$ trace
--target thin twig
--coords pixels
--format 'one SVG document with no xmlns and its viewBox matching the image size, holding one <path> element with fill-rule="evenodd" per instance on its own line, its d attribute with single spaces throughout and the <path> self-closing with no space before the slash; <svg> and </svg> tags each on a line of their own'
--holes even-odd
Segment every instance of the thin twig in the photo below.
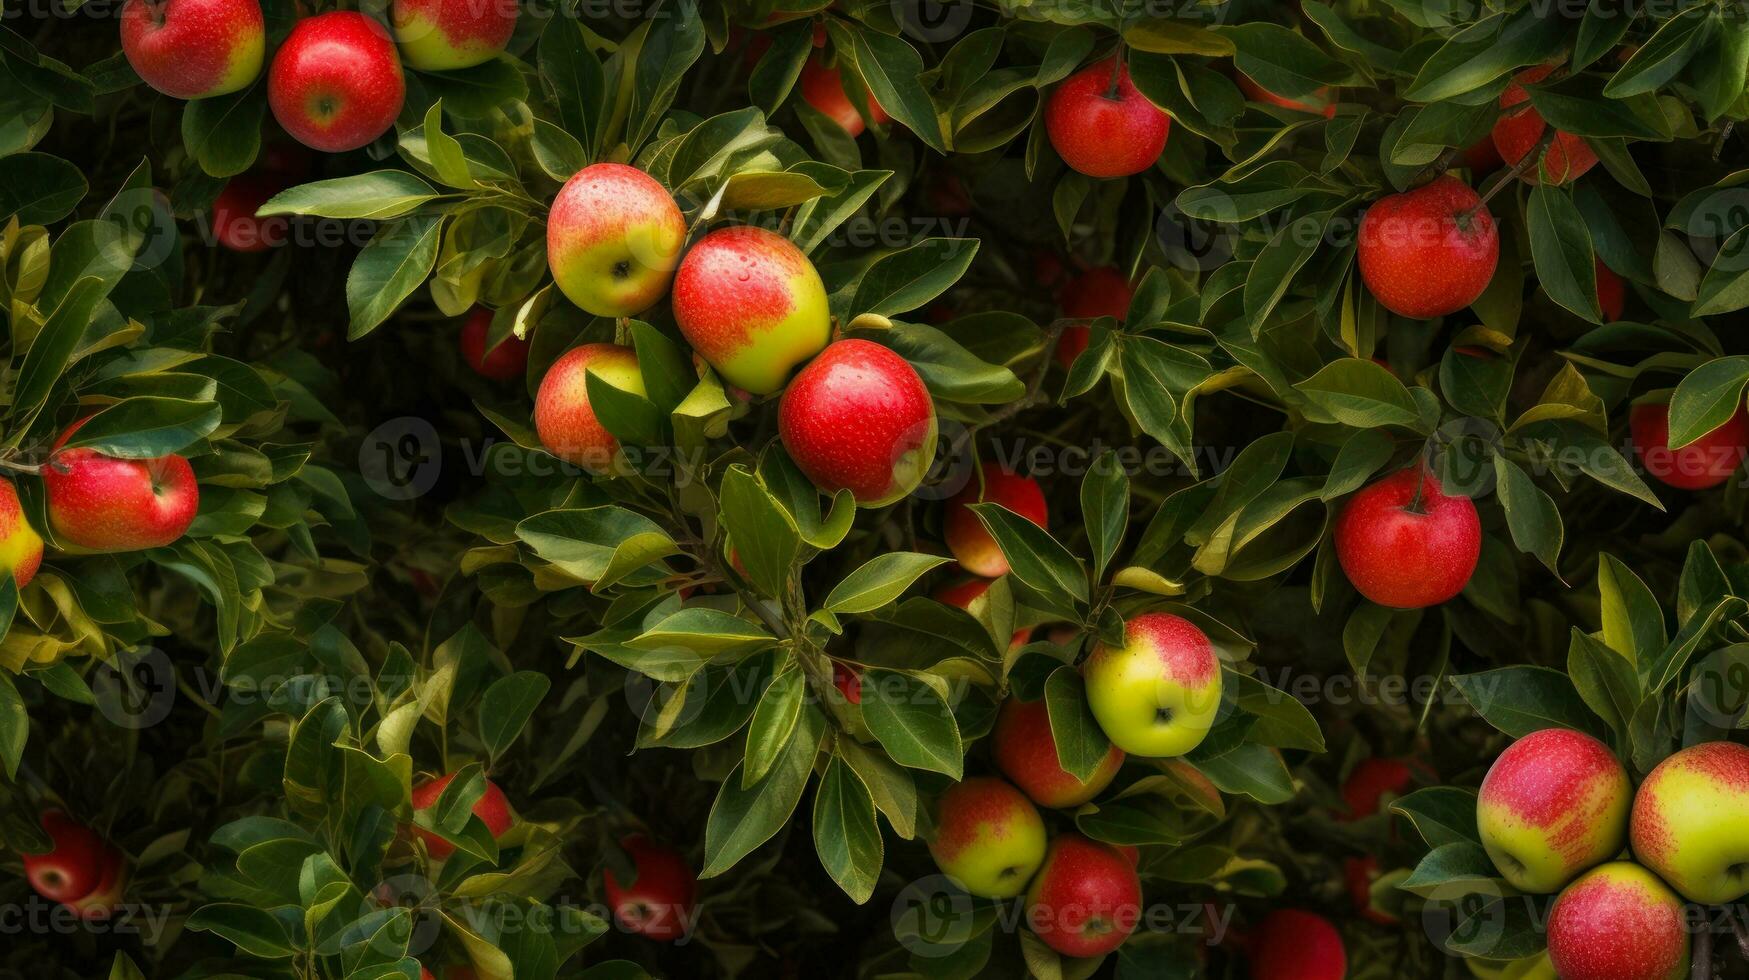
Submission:
<svg viewBox="0 0 1749 980">
<path fill-rule="evenodd" d="M 1487 204 L 1506 186 L 1521 176 L 1532 167 L 1537 165 L 1558 134 L 1554 127 L 1545 125 L 1545 130 L 1538 142 L 1524 157 L 1483 195 L 1476 205 L 1458 215 L 1457 221 L 1461 227 L 1477 213 L 1486 208 Z"/>
<path fill-rule="evenodd" d="M 1704 927 L 1696 932 L 1694 939 L 1693 961 L 1690 975 L 1692 980 L 1712 980 L 1714 974 L 1712 959 L 1712 932 Z"/>
<path fill-rule="evenodd" d="M 1749 929 L 1739 917 L 1737 905 L 1733 904 L 1725 907 L 1726 916 L 1734 933 L 1741 955 L 1745 960 L 1749 960 Z M 1743 915 L 1749 915 L 1749 910 L 1744 910 Z"/>
</svg>

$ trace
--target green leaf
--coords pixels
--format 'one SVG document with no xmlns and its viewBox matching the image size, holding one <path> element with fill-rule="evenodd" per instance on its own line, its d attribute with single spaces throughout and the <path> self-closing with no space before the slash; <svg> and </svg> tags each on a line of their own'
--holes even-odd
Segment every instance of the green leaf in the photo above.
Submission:
<svg viewBox="0 0 1749 980">
<path fill-rule="evenodd" d="M 400 170 L 379 170 L 362 174 L 318 181 L 282 191 L 266 202 L 256 213 L 261 216 L 301 214 L 332 218 L 366 218 L 384 220 L 401 216 L 440 196 L 430 185 L 416 175 Z"/>
<path fill-rule="evenodd" d="M 975 239 L 928 238 L 906 248 L 877 258 L 861 276 L 847 312 L 854 316 L 869 314 L 892 317 L 922 308 L 960 279 L 978 252 L 979 242 Z"/>
<path fill-rule="evenodd" d="M 1592 323 L 1602 323 L 1595 276 L 1596 259 L 1588 229 L 1569 192 L 1565 188 L 1537 185 L 1531 189 L 1527 209 L 1532 255 L 1538 278 L 1545 292 L 1557 303 Z"/>
<path fill-rule="evenodd" d="M 833 756 L 816 790 L 813 818 L 814 843 L 823 867 L 853 901 L 859 904 L 867 902 L 875 887 L 883 861 L 884 846 L 875 821 L 875 806 L 869 790 L 856 773 L 843 759 Z"/>
<path fill-rule="evenodd" d="M 1357 428 L 1370 428 L 1387 425 L 1415 428 L 1420 420 L 1419 410 L 1408 389 L 1387 370 L 1375 363 L 1358 358 L 1343 358 L 1328 363 L 1311 377 L 1294 385 L 1315 406 L 1336 422 Z"/>
<path fill-rule="evenodd" d="M 498 679 L 482 694 L 478 710 L 481 739 L 493 759 L 500 756 L 514 743 L 551 687 L 551 682 L 547 675 L 538 671 L 523 670 Z"/>
<path fill-rule="evenodd" d="M 1342 84 L 1350 79 L 1350 70 L 1341 62 L 1331 57 L 1306 38 L 1286 28 L 1273 23 L 1257 22 L 1228 26 L 1215 26 L 1210 29 L 1235 46 L 1234 66 L 1265 89 L 1288 99 L 1312 95 L 1321 86 Z"/>
<path fill-rule="evenodd" d="M 1509 736 L 1519 738 L 1544 728 L 1562 727 L 1600 736 L 1604 730 L 1598 719 L 1586 706 L 1569 678 L 1564 673 L 1545 667 L 1521 665 L 1452 677 L 1452 683 L 1484 720 Z"/>
<path fill-rule="evenodd" d="M 789 742 L 802 711 L 808 688 L 806 673 L 792 660 L 777 672 L 760 697 L 748 726 L 741 778 L 742 788 L 750 788 L 766 776 Z"/>
<path fill-rule="evenodd" d="M 1560 513 L 1552 498 L 1538 487 L 1527 473 L 1503 454 L 1495 454 L 1494 465 L 1500 497 L 1514 544 L 1522 551 L 1535 555 L 1542 563 L 1558 576 L 1558 560 L 1564 532 Z"/>
<path fill-rule="evenodd" d="M 962 778 L 964 754 L 958 725 L 945 700 L 932 686 L 908 674 L 872 667 L 862 673 L 862 715 L 870 731 L 895 761 L 904 766 L 938 772 L 957 780 Z"/>
<path fill-rule="evenodd" d="M 74 164 L 47 153 L 25 152 L 0 157 L 0 219 L 14 215 L 22 225 L 50 224 L 70 214 L 87 193 L 88 186 L 82 171 Z"/>
<path fill-rule="evenodd" d="M 1613 731 L 1624 736 L 1641 700 L 1638 677 L 1634 665 L 1621 655 L 1574 627 L 1571 634 L 1567 663 L 1567 671 L 1582 699 Z"/>
<path fill-rule="evenodd" d="M 1480 843 L 1480 836 L 1477 824 L 1477 794 L 1472 790 L 1449 786 L 1433 786 L 1415 790 L 1395 800 L 1389 809 L 1407 817 L 1431 848 L 1462 842 Z"/>
<path fill-rule="evenodd" d="M 600 148 L 607 92 L 604 74 L 601 64 L 589 47 L 584 31 L 579 24 L 568 16 L 552 16 L 542 32 L 537 46 L 541 80 L 551 93 L 559 111 L 559 122 L 564 131 L 576 140 L 586 154 L 577 169 L 589 161 Z"/>
<path fill-rule="evenodd" d="M 855 26 L 846 31 L 839 29 L 843 21 L 833 20 L 828 25 L 840 51 L 848 50 L 871 95 L 893 119 L 901 123 L 926 144 L 938 152 L 947 152 L 936 107 L 922 81 L 924 70 L 922 60 L 914 48 L 903 39 Z M 851 44 L 843 45 L 842 40 L 847 33 Z"/>
<path fill-rule="evenodd" d="M 1618 558 L 1602 553 L 1599 557 L 1598 578 L 1603 642 L 1633 664 L 1650 663 L 1665 647 L 1668 641 L 1663 613 L 1656 598 L 1636 573 Z"/>
<path fill-rule="evenodd" d="M 105 282 L 95 277 L 84 277 L 77 281 L 37 333 L 26 352 L 15 383 L 11 408 L 14 418 L 37 410 L 47 398 L 69 363 L 106 290 Z"/>
<path fill-rule="evenodd" d="M 739 464 L 726 470 L 719 492 L 720 521 L 733 534 L 730 545 L 752 584 L 765 595 L 776 598 L 785 597 L 790 574 L 800 552 L 801 538 L 793 519 L 751 471 Z"/>
<path fill-rule="evenodd" d="M 812 773 L 827 722 L 819 707 L 805 705 L 788 743 L 766 777 L 749 788 L 742 786 L 738 768 L 722 783 L 707 820 L 705 836 L 705 862 L 699 876 L 707 879 L 724 873 L 783 828 L 798 803 Z"/>
<path fill-rule="evenodd" d="M 1742 410 L 1745 384 L 1749 384 L 1749 356 L 1738 355 L 1712 360 L 1689 372 L 1678 385 L 1670 400 L 1668 442 L 1670 448 L 1677 449 L 1690 444 L 1723 425 Z"/>
<path fill-rule="evenodd" d="M 190 101 L 184 105 L 181 120 L 181 132 L 184 148 L 206 174 L 215 177 L 228 177 L 241 174 L 254 164 L 259 152 L 263 118 L 268 107 L 263 86 L 253 85 L 240 91 L 225 95 Z"/>
<path fill-rule="evenodd" d="M 763 627 L 734 615 L 707 607 L 697 606 L 682 609 L 666 617 L 625 644 L 630 648 L 643 650 L 658 650 L 673 647 L 707 656 L 750 653 L 773 645 L 776 641 Z"/>
<path fill-rule="evenodd" d="M 646 517 L 618 507 L 603 506 L 590 508 L 546 511 L 524 519 L 516 527 L 516 535 L 539 556 L 587 582 L 599 580 L 616 566 L 623 567 L 629 556 L 638 556 L 646 562 L 677 553 L 679 548 L 662 528 Z"/>
<path fill-rule="evenodd" d="M 1051 733 L 1061 768 L 1084 782 L 1091 778 L 1110 753 L 1111 743 L 1089 708 L 1082 677 L 1076 668 L 1064 664 L 1053 670 L 1045 682 L 1044 693 Z"/>
<path fill-rule="evenodd" d="M 998 544 L 1009 564 L 1012 576 L 1043 595 L 1084 602 L 1089 598 L 1087 578 L 1079 560 L 1043 529 L 1029 520 L 995 503 L 980 503 L 969 506 Z"/>
<path fill-rule="evenodd" d="M 367 334 L 389 317 L 404 300 L 425 281 L 434 268 L 441 239 L 442 218 L 438 215 L 418 215 L 383 226 L 357 256 L 347 277 L 346 294 L 349 311 L 348 339 L 356 339 Z"/>
<path fill-rule="evenodd" d="M 265 959 L 281 959 L 291 957 L 296 951 L 279 920 L 265 910 L 237 903 L 215 903 L 201 907 L 185 922 L 188 929 L 198 932 L 210 932 L 232 943 L 247 955 Z"/>
<path fill-rule="evenodd" d="M 113 457 L 139 459 L 153 459 L 181 451 L 214 432 L 220 424 L 222 413 L 217 403 L 150 396 L 138 396 L 115 403 L 89 418 L 65 444 L 68 448 L 86 446 Z"/>
<path fill-rule="evenodd" d="M 870 337 L 893 349 L 914 367 L 936 400 L 966 404 L 1006 404 L 1022 397 L 1026 389 L 1025 383 L 1008 367 L 990 363 L 973 354 L 943 331 L 928 325 L 897 322 L 890 328 Z"/>
<path fill-rule="evenodd" d="M 14 780 L 29 736 L 29 719 L 23 699 L 10 677 L 0 672 L 0 764 L 4 765 L 8 780 Z M 10 587 L 12 580 L 8 577 L 7 582 Z"/>
<path fill-rule="evenodd" d="M 945 557 L 905 552 L 892 552 L 875 557 L 848 575 L 833 588 L 824 602 L 824 608 L 838 614 L 871 612 L 895 602 L 921 575 L 951 560 Z"/>
<path fill-rule="evenodd" d="M 1130 496 L 1129 478 L 1119 463 L 1114 451 L 1108 450 L 1096 459 L 1083 478 L 1080 491 L 1082 518 L 1093 553 L 1093 579 L 1099 580 L 1122 543 L 1128 524 Z"/>
</svg>

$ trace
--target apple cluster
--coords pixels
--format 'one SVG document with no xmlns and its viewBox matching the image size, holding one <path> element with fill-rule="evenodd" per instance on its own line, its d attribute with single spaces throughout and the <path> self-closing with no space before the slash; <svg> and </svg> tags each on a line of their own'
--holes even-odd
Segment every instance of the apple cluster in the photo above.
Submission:
<svg viewBox="0 0 1749 980">
<path fill-rule="evenodd" d="M 1478 795 L 1477 820 L 1482 844 L 1502 878 L 1525 894 L 1558 894 L 1548 917 L 1548 955 L 1558 975 L 1569 980 L 1675 980 L 1688 975 L 1691 941 L 1684 901 L 1705 905 L 1730 904 L 1749 894 L 1749 872 L 1741 831 L 1749 822 L 1749 748 L 1725 741 L 1692 745 L 1666 758 L 1634 789 L 1624 766 L 1604 743 L 1582 732 L 1556 728 L 1532 732 L 1514 742 L 1491 765 Z"/>
</svg>

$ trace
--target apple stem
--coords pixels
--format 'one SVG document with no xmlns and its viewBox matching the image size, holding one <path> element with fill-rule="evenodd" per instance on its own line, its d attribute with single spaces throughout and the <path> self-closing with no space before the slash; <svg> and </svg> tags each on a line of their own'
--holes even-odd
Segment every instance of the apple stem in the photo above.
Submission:
<svg viewBox="0 0 1749 980">
<path fill-rule="evenodd" d="M 1554 127 L 1545 125 L 1545 130 L 1538 142 L 1517 164 L 1489 188 L 1482 196 L 1476 205 L 1458 214 L 1455 219 L 1460 227 L 1466 227 L 1474 215 L 1485 209 L 1490 201 L 1506 186 L 1519 177 L 1532 167 L 1537 165 L 1557 134 Z"/>
<path fill-rule="evenodd" d="M 1696 931 L 1694 942 L 1693 959 L 1691 973 L 1691 980 L 1709 980 L 1713 977 L 1712 936 L 1710 929 L 1703 928 Z"/>
<path fill-rule="evenodd" d="M 1418 464 L 1418 477 L 1412 497 L 1406 509 L 1409 513 L 1419 515 L 1425 513 L 1423 506 L 1424 500 L 1424 489 L 1429 476 L 1425 460 L 1420 460 Z"/>
<path fill-rule="evenodd" d="M 0 457 L 0 468 L 33 475 L 40 474 L 43 469 L 43 464 L 31 464 L 22 462 L 10 457 Z"/>
<path fill-rule="evenodd" d="M 1119 96 L 1120 84 L 1125 64 L 1127 47 L 1120 31 L 1117 44 L 1113 54 L 1113 62 L 1110 82 L 1105 97 L 1109 100 L 1117 100 Z"/>
</svg>

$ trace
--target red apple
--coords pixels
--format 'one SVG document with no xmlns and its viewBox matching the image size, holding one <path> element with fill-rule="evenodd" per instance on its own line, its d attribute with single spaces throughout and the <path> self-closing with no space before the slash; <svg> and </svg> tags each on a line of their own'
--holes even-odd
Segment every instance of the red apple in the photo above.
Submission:
<svg viewBox="0 0 1749 980">
<path fill-rule="evenodd" d="M 517 0 L 394 0 L 389 13 L 395 37 L 407 65 L 421 71 L 464 69 L 490 61 L 508 46 L 515 29 L 519 11 Z"/>
<path fill-rule="evenodd" d="M 263 13 L 258 0 L 126 0 L 121 9 L 121 46 L 130 65 L 146 84 L 163 94 L 180 99 L 201 99 L 232 93 L 247 87 L 259 76 L 264 60 L 266 38 Z"/>
<path fill-rule="evenodd" d="M 608 903 L 620 925 L 630 931 L 658 941 L 673 941 L 683 938 L 692 928 L 697 886 L 696 874 L 681 854 L 670 848 L 654 843 L 639 833 L 622 838 L 620 845 L 633 862 L 636 879 L 622 887 L 611 868 L 604 871 L 604 885 Z"/>
<path fill-rule="evenodd" d="M 860 506 L 883 507 L 909 495 L 922 480 L 934 456 L 938 423 L 930 394 L 913 367 L 899 355 L 878 344 L 857 338 L 834 342 L 798 373 L 782 396 L 778 429 L 783 445 L 802 472 L 819 488 L 829 494 L 848 488 Z"/>
<path fill-rule="evenodd" d="M 1129 279 L 1115 267 L 1095 267 L 1072 278 L 1059 292 L 1058 302 L 1064 317 L 1088 322 L 1108 315 L 1121 324 L 1125 319 L 1134 291 Z M 1067 370 L 1090 343 L 1090 324 L 1078 323 L 1067 326 L 1060 338 L 1053 356 Z"/>
<path fill-rule="evenodd" d="M 1561 893 L 1551 908 L 1547 928 L 1548 959 L 1561 980 L 1682 980 L 1689 976 L 1690 938 L 1687 913 L 1682 901 L 1653 873 L 1629 861 L 1601 865 L 1574 882 Z"/>
<path fill-rule="evenodd" d="M 1364 759 L 1356 765 L 1342 784 L 1340 792 L 1347 811 L 1338 819 L 1357 820 L 1378 814 L 1385 795 L 1403 796 L 1417 779 L 1417 771 L 1426 776 L 1425 767 L 1413 767 L 1405 760 L 1375 756 Z"/>
<path fill-rule="evenodd" d="M 215 199 L 211 211 L 212 234 L 218 243 L 234 251 L 245 253 L 261 252 L 285 244 L 289 231 L 289 218 L 282 216 L 256 217 L 257 210 L 271 198 L 288 186 L 287 181 L 278 175 L 264 171 L 255 171 L 231 178 Z"/>
<path fill-rule="evenodd" d="M 1045 858 L 1047 843 L 1045 825 L 1032 801 L 1010 784 L 996 777 L 970 777 L 945 789 L 935 803 L 935 836 L 928 843 L 930 852 L 940 870 L 973 896 L 1007 899 L 1022 894 Z"/>
<path fill-rule="evenodd" d="M 1269 913 L 1253 930 L 1249 943 L 1250 977 L 1254 980 L 1343 980 L 1347 972 L 1347 958 L 1342 936 L 1327 919 L 1311 912 L 1279 908 Z"/>
<path fill-rule="evenodd" d="M 98 834 L 60 811 L 51 810 L 40 814 L 40 824 L 51 840 L 51 850 L 43 854 L 27 854 L 22 857 L 26 879 L 37 893 L 49 901 L 71 903 L 96 892 L 110 868 L 110 847 Z"/>
<path fill-rule="evenodd" d="M 1236 78 L 1238 86 L 1248 100 L 1334 119 L 1337 111 L 1336 103 L 1330 99 L 1330 87 L 1320 86 L 1312 96 L 1313 102 L 1300 101 L 1280 96 L 1267 90 L 1243 73 L 1237 73 Z"/>
<path fill-rule="evenodd" d="M 1626 302 L 1626 281 L 1603 263 L 1601 259 L 1595 259 L 1597 295 L 1604 323 L 1611 323 L 1620 320 L 1624 314 Z"/>
<path fill-rule="evenodd" d="M 1128 67 L 1109 58 L 1084 68 L 1063 81 L 1048 98 L 1044 112 L 1045 126 L 1052 145 L 1068 167 L 1095 178 L 1115 178 L 1142 172 L 1152 166 L 1163 151 L 1170 127 L 1170 117 L 1141 94 L 1131 82 Z"/>
<path fill-rule="evenodd" d="M 331 153 L 355 149 L 367 145 L 391 129 L 405 101 L 405 81 L 395 47 L 383 26 L 360 12 L 334 11 L 298 21 L 275 55 L 268 75 L 268 96 L 273 115 L 286 132 L 309 147 Z"/>
<path fill-rule="evenodd" d="M 1463 151 L 1458 158 L 1459 165 L 1470 170 L 1473 178 L 1479 179 L 1483 175 L 1502 167 L 1503 161 L 1491 133 Z"/>
<path fill-rule="evenodd" d="M 596 163 L 577 172 L 562 187 L 549 211 L 547 227 L 548 262 L 556 284 L 573 303 L 587 312 L 604 317 L 627 317 L 641 312 L 659 301 L 667 292 L 686 239 L 686 222 L 673 198 L 661 184 L 640 169 L 617 163 Z"/>
<path fill-rule="evenodd" d="M 493 310 L 477 306 L 467 317 L 461 330 L 459 345 L 465 360 L 476 373 L 493 381 L 506 382 L 520 378 L 525 374 L 530 345 L 528 341 L 510 334 L 490 350 L 486 349 L 489 329 L 494 316 Z"/>
<path fill-rule="evenodd" d="M 1476 193 L 1456 177 L 1448 173 L 1419 188 L 1380 199 L 1367 210 L 1359 228 L 1357 259 L 1364 283 L 1382 305 L 1396 314 L 1417 319 L 1430 319 L 1459 311 L 1480 297 L 1493 277 L 1499 257 L 1498 233 L 1493 218 Z"/>
<path fill-rule="evenodd" d="M 1616 856 L 1628 839 L 1630 802 L 1635 795 L 1626 770 L 1607 745 L 1589 735 L 1565 728 L 1548 728 L 1526 734 L 1506 749 L 1491 765 L 1478 792 L 1477 820 L 1480 842 L 1503 877 L 1522 892 L 1541 894 L 1555 893 L 1582 872 Z"/>
<path fill-rule="evenodd" d="M 1688 490 L 1705 490 L 1721 486 L 1736 473 L 1749 449 L 1749 416 L 1741 407 L 1722 425 L 1685 446 L 1672 450 L 1669 445 L 1669 406 L 1661 403 L 1641 403 L 1630 409 L 1630 441 L 1646 472 L 1673 488 Z"/>
<path fill-rule="evenodd" d="M 551 455 L 599 474 L 609 472 L 620 443 L 602 424 L 589 401 L 587 377 L 591 373 L 615 388 L 638 395 L 646 394 L 640 366 L 633 348 L 607 343 L 593 343 L 574 348 L 560 357 L 544 374 L 535 399 L 534 420 L 539 439 Z"/>
<path fill-rule="evenodd" d="M 841 662 L 833 661 L 833 683 L 848 703 L 855 704 L 860 704 L 862 700 L 861 680 L 860 675 L 855 669 Z"/>
<path fill-rule="evenodd" d="M 1140 922 L 1142 894 L 1139 878 L 1131 859 L 1115 847 L 1067 831 L 1052 839 L 1044 862 L 1027 892 L 1027 923 L 1036 936 L 1053 949 L 1068 957 L 1084 958 L 1104 956 L 1121 946 Z"/>
<path fill-rule="evenodd" d="M 1335 524 L 1335 550 L 1342 568 L 1359 593 L 1376 604 L 1397 608 L 1419 608 L 1444 603 L 1461 592 L 1475 570 L 1481 551 L 1481 527 L 1475 506 L 1468 497 L 1446 495 L 1436 478 L 1422 466 L 1412 466 L 1386 477 L 1358 492 L 1342 507 Z"/>
<path fill-rule="evenodd" d="M 512 825 L 513 819 L 508 800 L 499 787 L 487 779 L 484 790 L 470 811 L 483 822 L 494 839 L 502 836 Z M 421 811 L 436 805 L 444 790 L 454 778 L 454 772 L 427 780 L 413 787 L 411 794 L 411 804 L 414 811 Z M 454 846 L 436 834 L 414 824 L 412 830 L 417 837 L 425 842 L 428 853 L 433 859 L 442 860 L 454 853 Z"/>
<path fill-rule="evenodd" d="M 979 503 L 995 503 L 1031 521 L 1042 528 L 1048 527 L 1047 507 L 1042 489 L 1035 479 L 1017 474 L 994 462 L 986 462 L 980 467 L 981 479 L 973 478 L 947 504 L 944 519 L 944 538 L 949 549 L 963 569 L 976 575 L 992 578 L 1008 574 L 1009 564 L 1000 547 L 968 505 Z"/>
<path fill-rule="evenodd" d="M 1114 745 L 1110 747 L 1093 775 L 1084 781 L 1063 769 L 1049 721 L 1047 705 L 1043 699 L 1026 702 L 1012 695 L 1002 705 L 991 736 L 994 761 L 1003 773 L 1039 805 L 1059 809 L 1077 807 L 1098 795 L 1112 782 L 1124 760 L 1124 753 Z"/>
<path fill-rule="evenodd" d="M 181 537 L 195 518 L 199 504 L 199 488 L 192 468 L 184 457 L 174 454 L 153 459 L 123 459 L 104 455 L 91 448 L 61 448 L 86 422 L 82 419 L 62 433 L 42 471 L 48 521 L 58 543 L 90 551 L 119 552 L 167 546 Z"/>
<path fill-rule="evenodd" d="M 1540 143 L 1547 128 L 1545 120 L 1529 101 L 1525 85 L 1540 82 L 1552 72 L 1555 65 L 1542 65 L 1522 71 L 1498 99 L 1503 114 L 1493 128 L 1492 137 L 1505 163 L 1515 166 Z M 1521 176 L 1524 180 L 1533 184 L 1543 181 L 1546 170 L 1548 182 L 1559 185 L 1575 180 L 1593 168 L 1600 160 L 1581 136 L 1559 131 L 1539 162 L 1528 167 Z"/>
<path fill-rule="evenodd" d="M 851 137 L 859 136 L 865 129 L 865 120 L 846 94 L 840 68 L 826 66 L 817 53 L 810 56 L 800 75 L 798 85 L 803 99 L 810 105 L 834 121 Z M 887 123 L 891 119 L 871 93 L 866 95 L 870 120 L 877 125 Z"/>
<path fill-rule="evenodd" d="M 991 583 L 990 579 L 972 576 L 961 582 L 945 586 L 935 592 L 934 597 L 937 601 L 971 612 L 973 603 L 985 595 Z M 1033 633 L 1032 627 L 1023 627 L 1014 631 L 1011 640 L 1010 649 L 1016 649 L 1028 643 Z"/>
<path fill-rule="evenodd" d="M 12 578 L 19 589 L 24 588 L 34 577 L 40 566 L 44 549 L 44 542 L 40 535 L 28 522 L 15 486 L 11 481 L 0 479 L 0 565 Z"/>
<path fill-rule="evenodd" d="M 1359 857 L 1346 857 L 1343 862 L 1344 881 L 1355 912 L 1367 920 L 1376 924 L 1390 926 L 1401 922 L 1398 918 L 1375 909 L 1372 902 L 1372 889 L 1381 872 L 1378 859 L 1373 854 Z"/>
<path fill-rule="evenodd" d="M 821 353 L 831 339 L 832 321 L 825 287 L 815 267 L 795 244 L 773 231 L 753 226 L 733 226 L 712 231 L 688 250 L 673 281 L 673 311 L 676 322 L 687 341 L 728 383 L 756 394 L 770 394 L 782 389 L 798 366 Z"/>
</svg>

